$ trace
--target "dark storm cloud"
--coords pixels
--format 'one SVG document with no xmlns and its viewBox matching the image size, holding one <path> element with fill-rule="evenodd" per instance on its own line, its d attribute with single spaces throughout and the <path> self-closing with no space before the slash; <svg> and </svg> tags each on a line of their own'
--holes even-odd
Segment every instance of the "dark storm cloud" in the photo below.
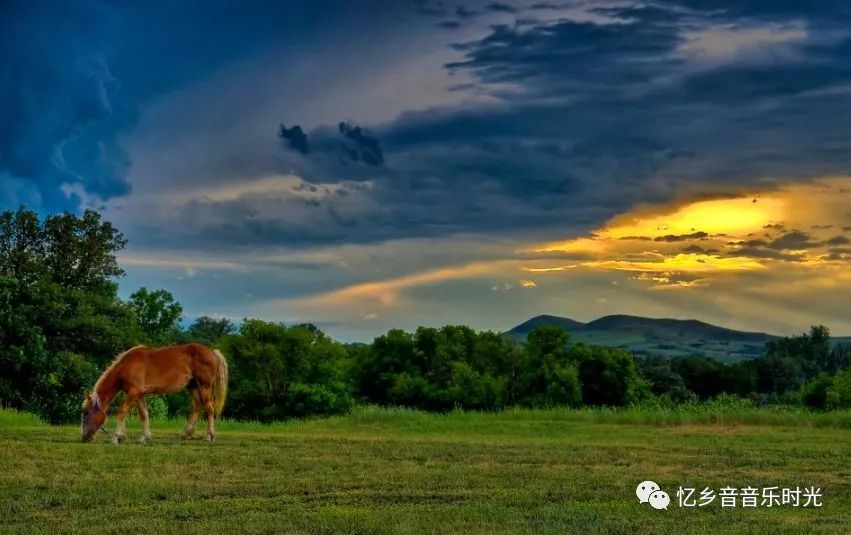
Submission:
<svg viewBox="0 0 851 535">
<path fill-rule="evenodd" d="M 284 142 L 286 147 L 304 155 L 315 154 L 325 157 L 330 156 L 341 163 L 348 162 L 361 163 L 368 166 L 377 167 L 384 165 L 384 157 L 378 139 L 360 127 L 344 122 L 340 122 L 337 129 L 337 136 L 332 135 L 328 128 L 319 128 L 310 134 L 310 138 L 315 140 L 313 144 L 315 150 L 311 150 L 309 138 L 299 125 L 288 128 L 282 123 L 279 128 L 278 137 Z"/>
<path fill-rule="evenodd" d="M 295 150 L 303 154 L 307 154 L 309 151 L 307 136 L 299 125 L 296 125 L 288 129 L 284 124 L 281 124 L 279 128 L 278 137 L 286 142 L 287 146 L 291 149 Z"/>
<path fill-rule="evenodd" d="M 703 63 L 684 54 L 681 48 L 686 42 L 686 32 L 734 23 L 735 18 L 725 12 L 636 7 L 606 11 L 621 18 L 616 25 L 566 21 L 532 27 L 498 26 L 484 39 L 457 45 L 466 58 L 448 65 L 452 71 L 467 70 L 509 102 L 555 101 L 552 105 L 523 115 L 529 135 L 536 135 L 541 114 L 550 118 L 543 123 L 561 129 L 563 142 L 576 144 L 572 168 L 580 157 L 593 158 L 596 165 L 630 157 L 640 175 L 654 174 L 658 180 L 683 181 L 756 179 L 768 175 L 804 177 L 851 167 L 847 151 L 851 146 L 836 130 L 836 109 L 851 110 L 848 93 L 840 89 L 851 80 L 851 68 L 846 60 L 850 41 L 840 33 L 821 36 L 815 28 L 800 42 L 778 44 L 781 56 L 734 57 Z M 472 125 L 455 124 L 451 130 L 501 128 L 500 117 L 491 117 L 492 124 L 478 117 Z M 759 13 L 752 13 L 744 27 L 760 27 Z M 666 162 L 659 157 L 666 154 L 674 161 Z M 641 157 L 652 146 L 651 157 Z M 691 159 L 691 166 L 677 165 Z M 828 20 L 816 15 L 813 20 Z"/>
<path fill-rule="evenodd" d="M 476 17 L 478 14 L 478 12 L 470 9 L 468 7 L 461 5 L 456 8 L 455 13 L 456 16 L 461 19 L 470 19 Z"/>
<path fill-rule="evenodd" d="M 121 138 L 137 126 L 140 110 L 164 95 L 197 83 L 229 63 L 258 55 L 281 43 L 283 34 L 305 48 L 310 47 L 309 31 L 319 38 L 331 23 L 321 16 L 326 9 L 337 12 L 342 3 L 305 3 L 297 5 L 263 0 L 247 4 L 210 0 L 199 10 L 195 4 L 125 3 L 84 0 L 45 3 L 11 0 L 0 3 L 0 207 L 16 206 L 20 201 L 45 212 L 79 209 L 84 196 L 95 202 L 128 195 L 132 191 L 127 177 L 132 163 Z M 342 12 L 332 21 L 336 32 L 351 22 L 352 12 Z M 389 11 L 367 2 L 362 8 L 375 12 L 376 21 Z M 168 126 L 170 135 L 184 127 L 177 118 Z M 232 166 L 239 169 L 251 163 L 242 162 Z"/>
<path fill-rule="evenodd" d="M 294 126 L 286 110 L 303 104 L 283 91 L 268 126 L 270 146 L 274 144 L 276 123 L 283 120 L 275 153 L 235 153 L 210 173 L 248 181 L 264 176 L 296 174 L 311 184 L 361 183 L 365 189 L 340 188 L 325 196 L 240 195 L 223 200 L 194 200 L 197 217 L 179 230 L 208 243 L 322 244 L 469 233 L 556 236 L 590 230 L 639 203 L 667 203 L 683 192 L 700 196 L 756 184 L 772 187 L 766 177 L 795 180 L 851 171 L 851 125 L 838 119 L 851 114 L 851 43 L 847 7 L 826 3 L 659 3 L 594 9 L 593 23 L 558 14 L 559 19 L 506 24 L 504 13 L 519 11 L 513 3 L 458 4 L 426 1 L 411 5 L 427 31 L 465 41 L 454 45 L 446 70 L 459 77 L 452 93 L 488 97 L 474 102 L 402 113 L 388 124 L 336 124 Z M 314 4 L 259 4 L 237 8 L 213 1 L 202 13 L 126 7 L 109 43 L 124 50 L 116 58 L 104 53 L 102 31 L 86 31 L 99 15 L 44 13 L 30 7 L 21 31 L 0 32 L 0 123 L 0 193 L 31 183 L 51 207 L 77 207 L 62 194 L 61 183 L 75 184 L 94 196 L 106 198 L 127 194 L 126 170 L 130 162 L 114 139 L 135 120 L 128 108 L 192 84 L 231 61 L 250 59 L 281 43 L 305 56 L 311 51 L 307 33 L 319 23 L 338 25 L 352 9 L 348 2 L 337 5 L 341 18 L 325 18 Z M 707 56 L 687 51 L 697 31 L 736 31 L 768 31 L 799 28 L 799 35 L 777 43 L 759 42 L 741 52 L 730 46 Z M 780 251 L 814 243 L 812 237 L 787 234 L 740 244 L 744 247 Z M 496 18 L 502 23 L 477 36 L 469 28 Z M 463 30 L 442 33 L 434 24 L 463 22 Z M 381 15 L 380 3 L 367 3 L 362 10 Z M 538 4 L 537 12 L 566 6 Z M 168 28 L 154 40 L 152 28 Z M 403 22 L 388 17 L 381 27 Z M 688 238 L 673 236 L 659 239 L 674 242 Z"/>
<path fill-rule="evenodd" d="M 307 133 L 311 153 L 291 166 L 307 180 L 318 184 L 342 178 L 374 183 L 367 197 L 380 209 L 357 215 L 356 232 L 327 231 L 338 222 L 327 200 L 316 213 L 326 214 L 297 234 L 300 240 L 323 242 L 339 239 L 368 242 L 397 237 L 435 236 L 466 232 L 552 235 L 592 229 L 637 203 L 668 203 L 682 187 L 695 191 L 740 187 L 770 177 L 798 179 L 851 170 L 851 132 L 835 118 L 851 113 L 851 93 L 841 89 L 851 83 L 851 66 L 845 61 L 851 41 L 839 28 L 844 12 L 766 6 L 764 14 L 755 6 L 718 9 L 661 5 L 596 9 L 612 23 L 595 23 L 566 19 L 494 26 L 482 38 L 453 45 L 461 57 L 445 66 L 451 72 L 473 78 L 458 89 L 491 95 L 499 104 L 423 110 L 403 114 L 390 124 L 373 125 L 374 135 L 364 138 L 354 127 L 347 130 L 326 126 Z M 773 29 L 785 25 L 807 28 L 804 36 L 777 44 L 758 44 L 746 53 L 731 52 L 710 60 L 684 52 L 693 31 L 718 29 Z M 740 243 L 757 256 L 795 260 L 782 250 L 814 246 L 817 241 L 793 232 L 773 238 Z M 433 16 L 452 17 L 452 9 L 435 2 L 420 5 Z M 257 233 L 271 241 L 292 239 L 271 230 Z M 672 242 L 701 238 L 696 235 L 656 238 Z M 348 145 L 340 155 L 340 135 Z"/>
<path fill-rule="evenodd" d="M 361 162 L 371 166 L 381 166 L 384 162 L 384 157 L 377 139 L 364 131 L 361 127 L 351 125 L 346 122 L 341 122 L 338 127 L 339 133 L 347 140 L 343 146 L 344 150 L 352 161 Z"/>
<path fill-rule="evenodd" d="M 558 9 L 559 5 L 553 3 L 545 2 L 540 2 L 542 3 L 537 3 L 530 6 L 530 9 L 535 10 L 549 10 Z"/>
<path fill-rule="evenodd" d="M 437 26 L 441 28 L 449 30 L 453 30 L 458 29 L 461 25 L 461 23 L 457 21 L 443 21 L 437 24 Z"/>
<path fill-rule="evenodd" d="M 513 6 L 507 4 L 496 2 L 492 2 L 486 6 L 486 10 L 487 9 L 494 12 L 508 13 L 513 14 L 518 13 L 519 9 Z"/>
<path fill-rule="evenodd" d="M 414 0 L 413 3 L 418 13 L 431 17 L 435 17 L 444 16 L 447 11 L 445 6 L 442 0 Z"/>
<path fill-rule="evenodd" d="M 96 4 L 78 3 L 45 4 L 13 1 L 0 5 L 0 131 L 0 181 L 15 182 L 25 198 L 2 198 L 0 206 L 28 200 L 52 210 L 76 209 L 79 199 L 62 191 L 62 185 L 79 186 L 87 192 L 105 199 L 129 193 L 130 187 L 123 176 L 129 161 L 110 135 L 96 140 L 85 137 L 86 130 L 111 117 L 113 99 L 121 84 L 113 75 L 102 53 L 103 14 Z"/>
<path fill-rule="evenodd" d="M 601 25 L 583 22 L 564 21 L 554 24 L 541 24 L 528 28 L 512 25 L 495 26 L 491 34 L 480 40 L 458 44 L 455 48 L 466 53 L 466 59 L 446 65 L 451 70 L 465 69 L 473 71 L 485 84 L 517 83 L 533 94 L 567 99 L 578 95 L 599 98 L 622 95 L 639 84 L 647 83 L 675 68 L 681 61 L 668 55 L 683 41 L 678 29 L 665 22 Z"/>
<path fill-rule="evenodd" d="M 851 6 L 844 2 L 837 2 L 833 0 L 815 0 L 808 2 L 782 1 L 763 1 L 729 2 L 725 0 L 679 0 L 675 5 L 702 13 L 717 21 L 754 20 L 769 22 L 785 22 L 790 20 L 801 19 L 809 20 L 819 24 L 833 25 L 835 27 L 841 26 L 844 20 L 851 18 Z"/>
</svg>

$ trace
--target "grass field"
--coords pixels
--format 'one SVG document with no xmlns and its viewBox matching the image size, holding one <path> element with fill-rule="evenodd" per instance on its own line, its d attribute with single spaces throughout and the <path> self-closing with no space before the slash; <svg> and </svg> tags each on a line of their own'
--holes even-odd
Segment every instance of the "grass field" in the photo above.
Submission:
<svg viewBox="0 0 851 535">
<path fill-rule="evenodd" d="M 495 414 L 457 413 L 434 415 L 404 410 L 364 408 L 347 416 L 269 425 L 222 422 L 216 444 L 176 440 L 181 422 L 155 422 L 153 445 L 128 444 L 113 447 L 103 435 L 93 444 L 81 444 L 77 426 L 50 427 L 27 415 L 0 410 L 0 532 L 194 532 L 225 531 L 254 533 L 317 532 L 381 533 L 536 532 L 690 533 L 719 531 L 789 533 L 849 533 L 851 525 L 851 414 L 815 415 L 754 410 L 724 413 L 620 411 L 509 411 Z M 679 485 L 694 487 L 820 486 L 823 495 L 821 508 L 773 507 L 722 509 L 717 501 L 703 508 L 679 508 L 674 494 Z M 666 512 L 638 504 L 634 491 L 637 482 L 652 478 L 671 494 L 672 504 Z M 131 424 L 131 440 L 139 430 Z"/>
</svg>

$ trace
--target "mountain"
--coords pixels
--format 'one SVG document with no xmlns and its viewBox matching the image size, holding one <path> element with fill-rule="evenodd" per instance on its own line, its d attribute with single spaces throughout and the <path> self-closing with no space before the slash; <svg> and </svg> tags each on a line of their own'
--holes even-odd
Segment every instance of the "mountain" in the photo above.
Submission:
<svg viewBox="0 0 851 535">
<path fill-rule="evenodd" d="M 580 330 L 584 328 L 586 324 L 571 319 L 550 315 L 539 315 L 515 327 L 506 333 L 512 336 L 516 333 L 521 333 L 524 340 L 526 335 L 537 327 L 543 325 L 548 325 L 561 327 L 568 332 L 572 332 Z"/>
<path fill-rule="evenodd" d="M 526 335 L 538 325 L 553 325 L 561 327 L 571 334 L 571 340 L 596 345 L 602 345 L 627 349 L 638 355 L 655 355 L 674 356 L 695 355 L 711 357 L 721 361 L 732 362 L 756 357 L 763 353 L 765 343 L 778 337 L 766 333 L 737 331 L 694 320 L 658 319 L 624 315 L 607 316 L 585 323 L 562 317 L 545 315 L 533 318 L 506 332 L 507 336 L 519 341 L 525 341 Z"/>
</svg>

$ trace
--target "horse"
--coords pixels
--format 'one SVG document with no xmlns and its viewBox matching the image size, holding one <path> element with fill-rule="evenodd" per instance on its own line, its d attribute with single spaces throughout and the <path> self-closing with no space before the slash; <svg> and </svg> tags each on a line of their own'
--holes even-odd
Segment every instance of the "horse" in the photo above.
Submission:
<svg viewBox="0 0 851 535">
<path fill-rule="evenodd" d="M 191 343 L 157 348 L 136 346 L 117 356 L 100 377 L 92 390 L 84 397 L 81 431 L 83 442 L 91 442 L 98 430 L 106 431 L 102 429 L 109 405 L 121 391 L 127 393 L 118 410 L 116 429 L 112 439 L 114 444 L 124 443 L 126 435 L 125 419 L 134 404 L 137 408 L 144 429 L 139 441 L 145 443 L 152 440 L 149 418 L 145 400 L 146 394 L 168 394 L 187 388 L 192 397 L 192 408 L 181 437 L 187 440 L 193 436 L 201 408 L 205 409 L 207 420 L 205 440 L 212 442 L 215 437 L 214 419 L 222 413 L 226 397 L 228 382 L 228 364 L 221 352 L 201 344 Z"/>
</svg>

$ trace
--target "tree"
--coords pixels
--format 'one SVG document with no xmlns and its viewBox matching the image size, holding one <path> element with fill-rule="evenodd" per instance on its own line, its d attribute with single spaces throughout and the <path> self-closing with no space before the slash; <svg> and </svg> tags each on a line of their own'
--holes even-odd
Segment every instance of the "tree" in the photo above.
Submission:
<svg viewBox="0 0 851 535">
<path fill-rule="evenodd" d="M 649 395 L 649 387 L 639 374 L 635 362 L 635 357 L 629 352 L 619 349 L 579 344 L 572 347 L 570 358 L 577 363 L 579 376 L 582 386 L 582 403 L 588 405 L 626 405 L 640 400 Z"/>
<path fill-rule="evenodd" d="M 824 372 L 802 386 L 799 392 L 801 402 L 810 407 L 818 409 L 836 409 L 851 408 L 851 367 L 837 371 L 834 375 Z"/>
<path fill-rule="evenodd" d="M 232 322 L 227 318 L 216 319 L 206 316 L 202 316 L 197 318 L 193 324 L 186 330 L 186 338 L 188 341 L 202 343 L 208 345 L 215 345 L 217 341 L 227 334 L 231 334 L 235 328 Z"/>
<path fill-rule="evenodd" d="M 387 404 L 391 403 L 390 392 L 397 381 L 397 377 L 402 374 L 411 375 L 417 368 L 415 361 L 415 350 L 412 336 L 402 330 L 394 329 L 375 339 L 372 343 L 356 353 L 353 375 L 357 390 L 366 401 L 381 404 Z"/>
<path fill-rule="evenodd" d="M 353 402 L 344 373 L 348 356 L 344 347 L 330 339 L 317 328 L 307 325 L 288 326 L 254 319 L 245 319 L 238 333 L 224 336 L 220 341 L 224 353 L 229 361 L 231 373 L 228 413 L 237 417 L 265 421 L 318 414 L 334 414 L 347 411 Z"/>
<path fill-rule="evenodd" d="M 543 325 L 536 328 L 528 334 L 525 349 L 526 356 L 521 388 L 520 403 L 531 406 L 556 406 L 560 405 L 575 406 L 582 402 L 582 390 L 577 367 L 567 347 L 571 336 L 560 327 Z"/>
<path fill-rule="evenodd" d="M 93 382 L 99 367 L 128 345 L 128 333 L 132 332 L 132 315 L 117 297 L 117 285 L 114 279 L 123 275 L 114 255 L 126 244 L 123 236 L 96 212 L 88 210 L 80 216 L 65 214 L 49 216 L 42 221 L 35 212 L 22 208 L 14 212 L 7 211 L 0 214 L 0 404 L 38 413 L 50 421 L 66 421 L 77 416 L 82 390 Z"/>
<path fill-rule="evenodd" d="M 826 373 L 822 373 L 801 387 L 799 394 L 802 403 L 807 406 L 818 409 L 825 409 L 828 405 L 828 391 L 834 386 L 834 377 Z"/>
<path fill-rule="evenodd" d="M 664 396 L 674 401 L 684 401 L 695 395 L 686 387 L 685 382 L 682 376 L 673 369 L 671 359 L 660 356 L 649 356 L 637 360 L 640 375 L 646 380 L 652 393 L 659 396 Z"/>
<path fill-rule="evenodd" d="M 143 341 L 153 345 L 164 345 L 178 341 L 180 337 L 180 327 L 179 323 L 182 318 L 182 307 L 170 292 L 162 289 L 150 291 L 143 287 L 131 294 L 128 304 L 138 323 Z"/>
<path fill-rule="evenodd" d="M 438 328 L 419 327 L 413 335 L 395 329 L 378 338 L 369 346 L 353 348 L 353 377 L 357 392 L 367 401 L 383 404 L 410 406 L 428 410 L 446 410 L 454 408 L 495 409 L 506 405 L 510 391 L 513 400 L 517 399 L 523 358 L 516 344 L 495 333 L 479 333 L 465 326 L 449 326 Z"/>
<path fill-rule="evenodd" d="M 823 371 L 827 371 L 836 366 L 831 358 L 829 330 L 823 326 L 813 326 L 808 333 L 797 336 L 786 337 L 770 341 L 766 346 L 766 353 L 756 361 L 756 367 L 759 391 L 774 394 L 797 389 L 807 381 L 815 377 Z"/>
<path fill-rule="evenodd" d="M 832 385 L 828 388 L 826 398 L 826 407 L 830 409 L 840 409 L 851 408 L 851 367 L 839 371 L 834 377 Z"/>
<path fill-rule="evenodd" d="M 503 394 L 504 398 L 501 402 L 501 406 L 517 404 L 521 394 L 523 370 L 526 364 L 526 355 L 517 342 L 501 334 L 490 332 L 483 332 L 478 335 L 474 345 L 472 358 L 474 368 L 479 369 L 488 375 L 502 382 Z"/>
</svg>

